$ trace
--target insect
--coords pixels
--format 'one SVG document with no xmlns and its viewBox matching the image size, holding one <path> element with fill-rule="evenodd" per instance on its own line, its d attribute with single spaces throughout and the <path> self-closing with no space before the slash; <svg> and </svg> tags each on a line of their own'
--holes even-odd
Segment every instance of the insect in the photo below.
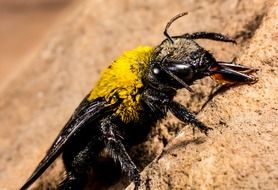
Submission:
<svg viewBox="0 0 278 190">
<path fill-rule="evenodd" d="M 127 152 L 128 148 L 143 141 L 151 127 L 159 120 L 166 116 L 168 110 L 182 122 L 189 122 L 205 134 L 211 129 L 200 121 L 182 105 L 173 99 L 179 89 L 185 88 L 192 92 L 190 85 L 195 81 L 209 75 L 218 81 L 230 83 L 254 83 L 257 79 L 251 74 L 255 69 L 237 64 L 233 62 L 224 62 L 216 61 L 212 54 L 200 46 L 194 40 L 199 39 L 206 39 L 232 43 L 236 43 L 233 39 L 218 33 L 203 32 L 187 33 L 176 36 L 169 35 L 168 30 L 172 23 L 188 13 L 184 12 L 177 15 L 168 22 L 164 31 L 165 39 L 157 47 L 141 46 L 125 52 L 120 56 L 107 68 L 103 72 L 100 79 L 92 90 L 79 105 L 33 173 L 20 190 L 26 189 L 35 182 L 61 153 L 66 172 L 66 177 L 58 189 L 82 189 L 86 183 L 88 170 L 96 158 L 103 149 L 107 149 L 114 160 L 120 164 L 121 168 L 135 185 L 136 190 L 140 185 L 140 176 L 139 171 Z"/>
</svg>

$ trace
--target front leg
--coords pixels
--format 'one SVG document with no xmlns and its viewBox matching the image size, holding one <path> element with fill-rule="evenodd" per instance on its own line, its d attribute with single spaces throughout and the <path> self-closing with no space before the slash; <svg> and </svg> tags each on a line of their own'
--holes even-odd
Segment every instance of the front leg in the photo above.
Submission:
<svg viewBox="0 0 278 190">
<path fill-rule="evenodd" d="M 182 105 L 177 102 L 173 101 L 169 103 L 169 109 L 173 114 L 176 117 L 183 122 L 188 122 L 196 126 L 199 130 L 207 135 L 209 130 L 212 130 L 212 128 L 208 127 L 200 121 L 190 112 Z"/>
<path fill-rule="evenodd" d="M 140 181 L 140 176 L 139 171 L 136 166 L 131 159 L 126 150 L 125 147 L 122 142 L 122 138 L 117 132 L 117 126 L 109 119 L 111 118 L 107 118 L 102 120 L 101 125 L 101 129 L 102 137 L 106 147 L 109 151 L 111 155 L 114 160 L 119 162 L 122 170 L 126 173 L 127 173 L 128 177 L 133 181 L 135 185 L 135 189 L 138 189 L 140 185 L 141 179 Z"/>
</svg>

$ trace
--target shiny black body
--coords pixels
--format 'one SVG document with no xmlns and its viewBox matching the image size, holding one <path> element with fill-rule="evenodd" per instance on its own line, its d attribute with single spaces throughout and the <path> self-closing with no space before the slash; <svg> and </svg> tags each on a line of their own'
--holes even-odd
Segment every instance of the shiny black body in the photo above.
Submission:
<svg viewBox="0 0 278 190">
<path fill-rule="evenodd" d="M 222 76 L 223 80 L 231 82 L 251 83 L 255 82 L 255 78 L 246 74 L 255 70 L 232 62 L 229 63 L 219 62 L 207 51 L 198 45 L 194 40 L 197 39 L 207 39 L 235 43 L 235 41 L 221 34 L 215 33 L 200 32 L 172 37 L 168 35 L 167 30 L 173 21 L 186 14 L 183 13 L 173 18 L 166 26 L 164 33 L 167 38 L 157 47 L 152 55 L 148 70 L 143 77 L 144 86 L 141 90 L 141 95 L 140 103 L 143 108 L 140 112 L 140 119 L 126 123 L 122 122 L 120 118 L 114 113 L 117 106 L 122 100 L 118 98 L 115 104 L 108 104 L 104 99 L 100 98 L 91 102 L 87 100 L 87 97 L 83 100 L 70 119 L 58 136 L 44 158 L 31 176 L 21 189 L 27 189 L 49 166 L 61 153 L 62 155 L 67 174 L 65 180 L 60 184 L 59 189 L 63 190 L 70 189 L 78 190 L 83 189 L 87 181 L 88 172 L 101 151 L 106 148 L 115 162 L 119 163 L 122 169 L 135 184 L 136 190 L 140 185 L 140 175 L 136 166 L 128 154 L 127 149 L 132 146 L 143 141 L 151 128 L 159 120 L 165 117 L 168 110 L 182 122 L 188 122 L 192 124 L 205 134 L 211 129 L 195 118 L 184 106 L 173 100 L 178 89 L 185 88 L 191 91 L 190 85 L 196 80 L 208 76 Z"/>
</svg>

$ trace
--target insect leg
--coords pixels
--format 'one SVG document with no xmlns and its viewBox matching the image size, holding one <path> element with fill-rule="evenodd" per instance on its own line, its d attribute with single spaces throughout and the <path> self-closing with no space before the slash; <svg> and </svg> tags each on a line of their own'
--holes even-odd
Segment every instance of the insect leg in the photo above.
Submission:
<svg viewBox="0 0 278 190">
<path fill-rule="evenodd" d="M 173 114 L 175 116 L 180 120 L 183 122 L 188 122 L 196 126 L 199 130 L 207 135 L 209 130 L 212 130 L 212 128 L 208 127 L 200 121 L 190 112 L 182 105 L 174 101 L 173 101 L 169 103 L 169 108 L 170 110 Z"/>
<path fill-rule="evenodd" d="M 236 41 L 233 39 L 229 37 L 219 33 L 207 32 L 194 32 L 196 33 L 189 34 L 187 33 L 179 36 L 175 36 L 172 38 L 184 38 L 193 40 L 196 39 L 206 39 L 218 41 L 234 43 L 236 44 Z"/>
<path fill-rule="evenodd" d="M 72 146 L 71 146 L 66 150 L 64 151 L 63 155 L 63 159 L 66 171 L 66 177 L 60 185 L 59 184 L 58 190 L 79 189 L 83 189 L 86 184 L 88 176 L 87 175 L 88 170 L 95 160 L 99 152 L 102 147 L 97 137 L 93 137 L 90 141 L 90 142 L 85 145 L 78 146 L 81 145 L 77 142 L 74 142 Z"/>
<path fill-rule="evenodd" d="M 68 172 L 66 177 L 59 185 L 57 189 L 58 190 L 66 190 L 71 189 L 75 190 L 79 189 L 83 189 L 87 181 L 87 176 L 81 175 L 70 172 Z"/>
<path fill-rule="evenodd" d="M 114 160 L 119 162 L 123 171 L 127 173 L 128 177 L 133 181 L 135 185 L 135 189 L 138 189 L 139 186 L 141 181 L 139 171 L 136 166 L 131 159 L 126 150 L 122 142 L 122 137 L 118 134 L 116 129 L 117 127 L 114 123 L 113 124 L 109 118 L 107 119 L 102 120 L 101 125 L 101 130 L 103 135 L 103 139 L 106 147 L 110 152 L 111 155 Z"/>
</svg>

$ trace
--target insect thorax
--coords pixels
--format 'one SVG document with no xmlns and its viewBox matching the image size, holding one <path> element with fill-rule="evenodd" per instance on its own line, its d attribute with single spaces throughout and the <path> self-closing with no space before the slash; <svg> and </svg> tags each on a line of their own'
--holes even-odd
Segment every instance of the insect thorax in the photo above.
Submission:
<svg viewBox="0 0 278 190">
<path fill-rule="evenodd" d="M 163 41 L 154 51 L 154 58 L 156 61 L 160 61 L 166 56 L 171 59 L 180 61 L 185 59 L 189 57 L 192 53 L 193 52 L 195 52 L 201 49 L 199 45 L 195 42 L 193 40 L 189 40 L 184 38 L 177 38 L 179 39 L 174 39 L 174 43 L 168 40 Z"/>
<path fill-rule="evenodd" d="M 107 68 L 102 72 L 101 77 L 91 92 L 88 98 L 89 101 L 93 101 L 97 98 L 101 97 L 105 98 L 108 103 L 114 103 L 115 99 L 114 97 L 120 98 L 122 100 L 121 104 L 117 108 L 116 113 L 120 118 L 123 122 L 127 123 L 139 119 L 139 113 L 142 108 L 140 104 L 141 92 L 143 85 L 142 78 L 148 67 L 153 50 L 153 48 L 148 46 L 141 46 L 129 51 L 125 52 L 120 56 Z"/>
</svg>

